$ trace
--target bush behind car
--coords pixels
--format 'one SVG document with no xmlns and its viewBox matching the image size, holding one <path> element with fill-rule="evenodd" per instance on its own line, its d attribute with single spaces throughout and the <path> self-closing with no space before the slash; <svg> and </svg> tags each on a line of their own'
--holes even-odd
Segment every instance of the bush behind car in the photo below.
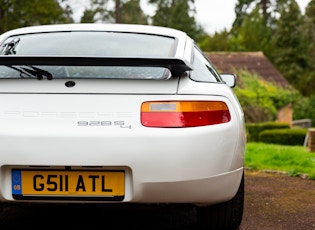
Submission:
<svg viewBox="0 0 315 230">
<path fill-rule="evenodd" d="M 262 123 L 252 123 L 246 124 L 246 128 L 248 136 L 248 142 L 260 142 L 277 144 L 288 145 L 303 145 L 304 143 L 307 132 L 308 129 L 295 127 L 291 128 L 289 124 L 285 123 L 271 122 L 266 122 Z"/>
</svg>

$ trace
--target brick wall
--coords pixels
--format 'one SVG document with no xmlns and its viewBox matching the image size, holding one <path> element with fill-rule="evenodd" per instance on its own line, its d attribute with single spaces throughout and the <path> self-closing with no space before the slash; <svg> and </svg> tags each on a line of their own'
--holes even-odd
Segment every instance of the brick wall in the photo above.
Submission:
<svg viewBox="0 0 315 230">
<path fill-rule="evenodd" d="M 291 127 L 292 125 L 292 116 L 293 112 L 292 108 L 292 104 L 291 103 L 287 105 L 278 111 L 278 116 L 277 121 L 283 123 L 288 123 Z"/>
</svg>

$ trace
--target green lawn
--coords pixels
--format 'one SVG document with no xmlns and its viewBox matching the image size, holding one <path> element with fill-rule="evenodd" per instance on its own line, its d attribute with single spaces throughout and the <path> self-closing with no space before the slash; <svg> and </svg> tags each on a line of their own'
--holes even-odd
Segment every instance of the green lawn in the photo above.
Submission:
<svg viewBox="0 0 315 230">
<path fill-rule="evenodd" d="M 315 152 L 310 152 L 307 147 L 299 146 L 288 146 L 272 144 L 249 142 L 246 147 L 245 160 L 245 167 L 250 169 L 257 170 L 273 170 L 285 172 L 291 176 L 295 176 L 306 175 L 310 179 L 315 180 Z"/>
</svg>

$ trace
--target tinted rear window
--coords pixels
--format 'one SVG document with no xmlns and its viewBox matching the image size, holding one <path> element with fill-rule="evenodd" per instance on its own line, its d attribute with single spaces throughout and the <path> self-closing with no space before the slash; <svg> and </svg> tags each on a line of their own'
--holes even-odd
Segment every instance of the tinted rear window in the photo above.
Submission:
<svg viewBox="0 0 315 230">
<path fill-rule="evenodd" d="M 101 32 L 91 31 L 87 32 L 79 31 L 74 32 L 57 32 L 30 34 L 15 36 L 6 40 L 0 48 L 0 54 L 5 55 L 14 55 L 63 56 L 124 57 L 147 57 L 154 58 L 173 57 L 176 50 L 176 39 L 172 37 L 135 33 L 109 32 Z M 167 69 L 159 67 L 122 67 L 118 66 L 112 67 L 95 67 L 87 66 L 83 67 L 71 66 L 38 66 L 35 68 L 40 68 L 51 73 L 54 78 L 100 78 L 145 79 L 165 79 L 170 77 L 170 73 Z M 0 78 L 32 78 L 32 67 L 17 66 L 0 66 Z"/>
<path fill-rule="evenodd" d="M 117 56 L 154 57 L 170 57 L 174 55 L 176 43 L 176 39 L 169 37 L 145 34 L 108 32 L 94 32 L 62 32 L 46 33 L 22 35 L 9 38 L 2 46 L 0 52 L 1 54 L 6 49 L 6 45 L 15 39 L 20 39 L 10 54 L 21 55 L 63 55 L 67 56 L 71 55 L 82 56 Z"/>
</svg>

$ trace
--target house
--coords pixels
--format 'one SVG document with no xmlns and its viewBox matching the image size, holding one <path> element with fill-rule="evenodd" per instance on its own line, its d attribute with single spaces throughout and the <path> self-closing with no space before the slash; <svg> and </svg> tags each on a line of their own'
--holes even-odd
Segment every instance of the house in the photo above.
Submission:
<svg viewBox="0 0 315 230">
<path fill-rule="evenodd" d="M 284 88 L 292 88 L 289 83 L 282 75 L 272 64 L 265 55 L 261 52 L 205 52 L 205 54 L 220 73 L 234 73 L 236 69 L 244 69 L 250 72 L 257 74 L 262 77 L 265 81 L 272 82 L 276 83 Z M 283 122 L 288 123 L 292 126 L 292 117 L 293 113 L 291 104 L 289 104 L 278 111 L 278 115 L 277 122 Z"/>
<path fill-rule="evenodd" d="M 250 72 L 255 73 L 262 77 L 265 80 L 269 82 L 274 82 L 280 85 L 285 88 L 287 87 L 291 87 L 287 80 L 283 77 L 281 73 L 277 70 L 263 53 L 264 52 L 205 52 L 206 56 L 210 59 L 212 63 L 220 73 L 233 73 L 235 69 L 245 69 Z"/>
</svg>

